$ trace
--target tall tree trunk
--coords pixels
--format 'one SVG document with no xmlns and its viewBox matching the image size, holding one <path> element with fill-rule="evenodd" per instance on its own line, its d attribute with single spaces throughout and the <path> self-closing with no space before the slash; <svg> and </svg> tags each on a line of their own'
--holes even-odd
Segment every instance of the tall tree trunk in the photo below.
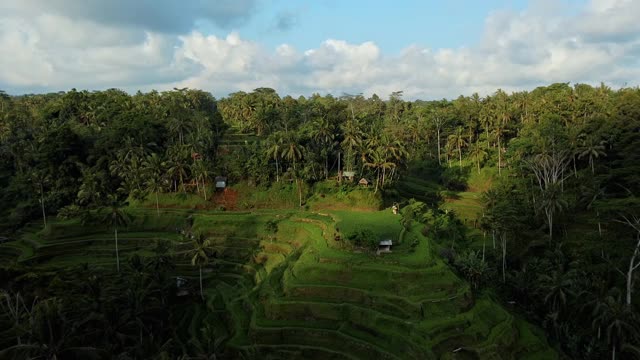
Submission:
<svg viewBox="0 0 640 360">
<path fill-rule="evenodd" d="M 503 283 L 506 283 L 506 236 L 505 234 L 501 234 L 502 252 L 502 271 Z"/>
<path fill-rule="evenodd" d="M 158 193 L 156 190 L 155 194 L 156 200 L 157 216 L 161 215 L 159 213 L 159 202 Z"/>
<path fill-rule="evenodd" d="M 479 156 L 476 155 L 477 165 L 477 171 L 479 175 L 480 173 L 480 167 L 479 160 Z"/>
<path fill-rule="evenodd" d="M 488 123 L 486 127 L 485 127 L 487 142 L 487 149 L 490 150 L 490 146 L 489 133 L 488 126 L 489 128 Z"/>
<path fill-rule="evenodd" d="M 201 299 L 204 300 L 203 287 L 202 267 L 200 264 L 199 269 L 199 279 L 200 291 Z"/>
<path fill-rule="evenodd" d="M 546 213 L 549 231 L 549 237 L 550 241 L 552 241 L 553 235 L 553 212 L 551 209 L 547 208 L 545 208 L 545 213 Z"/>
<path fill-rule="evenodd" d="M 485 260 L 486 241 L 486 232 L 484 232 L 483 235 L 483 243 L 482 258 L 483 263 Z"/>
<path fill-rule="evenodd" d="M 577 178 L 577 174 L 576 159 L 575 154 L 572 155 L 573 160 L 574 176 L 575 177 Z"/>
<path fill-rule="evenodd" d="M 440 142 L 441 144 L 440 135 L 440 126 L 438 126 L 437 129 L 437 133 L 438 151 L 438 160 L 440 166 L 441 164 L 441 155 Z"/>
<path fill-rule="evenodd" d="M 500 141 L 501 137 L 499 135 L 498 137 L 498 164 L 499 174 L 501 174 L 501 139 Z"/>
<path fill-rule="evenodd" d="M 275 159 L 276 163 L 276 181 L 279 182 L 279 168 L 277 155 Z"/>
<path fill-rule="evenodd" d="M 617 345 L 613 344 L 612 353 L 612 360 L 615 360 L 616 358 L 616 346 Z"/>
<path fill-rule="evenodd" d="M 302 192 L 300 180 L 296 177 L 296 182 L 298 190 L 299 200 L 299 207 L 303 206 L 302 205 Z"/>
<path fill-rule="evenodd" d="M 116 226 L 114 230 L 115 244 L 116 257 L 117 267 L 117 272 L 120 272 L 120 263 L 119 259 L 118 240 L 118 231 Z"/>
<path fill-rule="evenodd" d="M 629 266 L 626 278 L 626 285 L 627 289 L 626 298 L 626 304 L 631 305 L 632 298 L 633 274 L 636 269 L 640 267 L 640 263 L 636 264 L 636 260 L 640 252 L 640 230 L 637 235 L 637 242 L 636 247 L 632 256 L 630 260 Z"/>
<path fill-rule="evenodd" d="M 592 175 L 595 174 L 594 166 L 594 162 L 592 157 L 590 155 L 590 163 L 592 171 Z"/>
<path fill-rule="evenodd" d="M 461 149 L 460 145 L 458 145 L 459 155 L 459 166 L 462 167 L 461 160 Z"/>
<path fill-rule="evenodd" d="M 328 160 L 329 156 L 327 153 L 325 156 L 325 179 L 328 180 Z"/>
<path fill-rule="evenodd" d="M 198 196 L 200 193 L 200 187 L 198 178 L 196 175 L 195 181 L 196 180 L 197 190 Z"/>
<path fill-rule="evenodd" d="M 383 188 L 385 183 L 386 168 L 383 167 L 382 170 L 382 179 L 381 188 Z"/>
<path fill-rule="evenodd" d="M 496 246 L 495 231 L 496 230 L 492 230 L 492 234 L 493 248 L 495 251 Z"/>
<path fill-rule="evenodd" d="M 46 215 L 44 201 L 42 185 L 41 186 L 41 195 L 40 200 L 42 213 L 43 217 L 44 226 L 46 229 L 47 224 L 46 219 Z"/>
<path fill-rule="evenodd" d="M 341 162 L 341 154 L 342 153 L 338 152 L 338 181 L 340 184 L 342 179 Z"/>
<path fill-rule="evenodd" d="M 205 201 L 209 200 L 208 199 L 206 189 L 206 184 L 203 178 L 203 189 Z"/>
</svg>

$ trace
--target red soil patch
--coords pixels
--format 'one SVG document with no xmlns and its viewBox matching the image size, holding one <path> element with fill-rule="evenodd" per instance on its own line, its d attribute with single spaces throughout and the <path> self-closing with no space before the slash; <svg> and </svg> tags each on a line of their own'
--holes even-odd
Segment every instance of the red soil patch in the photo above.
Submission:
<svg viewBox="0 0 640 360">
<path fill-rule="evenodd" d="M 237 207 L 238 193 L 237 191 L 226 187 L 223 191 L 217 191 L 214 195 L 212 199 L 213 203 L 217 206 L 223 206 L 227 210 L 236 210 Z"/>
</svg>

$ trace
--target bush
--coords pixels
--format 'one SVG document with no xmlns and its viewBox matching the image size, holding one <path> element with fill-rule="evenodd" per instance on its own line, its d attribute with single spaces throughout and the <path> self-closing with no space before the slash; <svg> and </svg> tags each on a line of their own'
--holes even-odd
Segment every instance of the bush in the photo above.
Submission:
<svg viewBox="0 0 640 360">
<path fill-rule="evenodd" d="M 365 247 L 374 250 L 378 248 L 379 240 L 375 233 L 369 229 L 359 229 L 349 234 L 345 237 L 356 246 L 361 247 Z"/>
<path fill-rule="evenodd" d="M 449 264 L 453 264 L 454 261 L 456 257 L 456 255 L 455 251 L 449 248 L 442 248 L 439 253 L 442 258 Z"/>
<path fill-rule="evenodd" d="M 448 190 L 463 191 L 467 189 L 467 182 L 469 177 L 470 171 L 469 167 L 452 167 L 444 170 L 441 175 L 441 182 Z"/>
<path fill-rule="evenodd" d="M 482 259 L 480 252 L 476 252 L 472 250 L 455 258 L 455 266 L 460 273 L 471 283 L 474 290 L 479 289 L 482 284 L 486 281 L 489 271 L 488 263 Z"/>
</svg>

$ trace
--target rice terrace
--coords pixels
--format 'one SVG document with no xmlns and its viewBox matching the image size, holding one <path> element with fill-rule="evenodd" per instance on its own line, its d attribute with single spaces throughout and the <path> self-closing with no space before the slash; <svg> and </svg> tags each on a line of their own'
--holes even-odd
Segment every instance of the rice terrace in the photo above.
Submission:
<svg viewBox="0 0 640 360">
<path fill-rule="evenodd" d="M 230 357 L 335 359 L 350 358 L 356 359 L 449 358 L 476 359 L 490 357 L 517 358 L 552 358 L 556 356 L 547 344 L 542 333 L 520 318 L 510 313 L 488 296 L 474 297 L 468 283 L 457 277 L 435 253 L 436 246 L 415 227 L 406 231 L 390 210 L 366 212 L 347 211 L 305 212 L 286 210 L 261 210 L 249 212 L 228 212 L 162 209 L 159 216 L 154 208 L 131 209 L 133 220 L 117 234 L 123 272 L 136 273 L 137 262 L 155 255 L 158 244 L 167 242 L 175 262 L 171 275 L 186 280 L 189 296 L 198 297 L 198 269 L 191 265 L 188 253 L 191 247 L 189 234 L 203 234 L 215 256 L 203 269 L 204 293 L 206 301 L 195 305 L 186 300 L 175 300 L 172 318 L 179 331 L 175 335 L 186 344 L 196 342 L 199 349 L 214 346 L 225 350 L 219 353 Z M 35 224 L 25 227 L 19 240 L 2 246 L 3 261 L 16 261 L 42 273 L 57 272 L 81 272 L 84 266 L 94 270 L 114 268 L 113 235 L 107 228 L 83 228 L 78 221 L 51 221 L 45 231 Z M 334 238 L 337 228 L 346 233 L 359 228 L 370 228 L 377 237 L 394 239 L 393 252 L 382 256 L 363 251 L 353 251 L 350 246 Z M 273 219 L 277 224 L 272 233 L 265 229 Z M 84 283 L 90 279 L 75 274 L 75 280 Z"/>
</svg>

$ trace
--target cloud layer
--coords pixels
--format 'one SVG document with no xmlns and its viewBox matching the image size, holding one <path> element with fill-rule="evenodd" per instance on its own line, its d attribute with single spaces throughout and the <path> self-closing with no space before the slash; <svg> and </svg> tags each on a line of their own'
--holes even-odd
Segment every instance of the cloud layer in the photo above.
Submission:
<svg viewBox="0 0 640 360">
<path fill-rule="evenodd" d="M 174 1 L 87 1 L 83 6 L 72 0 L 27 1 L 0 7 L 0 48 L 0 87 L 13 92 L 22 92 L 66 90 L 72 87 L 95 89 L 118 87 L 131 91 L 155 88 L 161 90 L 179 86 L 202 88 L 220 96 L 236 91 L 266 86 L 276 88 L 281 94 L 306 95 L 314 92 L 340 94 L 344 92 L 385 95 L 403 89 L 407 98 L 441 98 L 474 93 L 486 94 L 501 88 L 507 91 L 525 89 L 553 82 L 604 82 L 613 86 L 640 84 L 640 24 L 633 14 L 640 14 L 640 0 L 594 0 L 576 11 L 569 12 L 551 2 L 534 2 L 523 12 L 497 11 L 487 17 L 481 42 L 469 48 L 431 49 L 415 45 L 407 46 L 400 54 L 386 54 L 373 42 L 353 44 L 337 39 L 328 39 L 312 49 L 296 49 L 286 44 L 269 49 L 232 31 L 224 38 L 193 31 L 194 22 L 206 20 L 223 27 L 248 20 L 258 4 L 252 0 L 207 2 L 194 0 L 187 9 L 176 10 Z M 277 26 L 289 27 L 286 21 Z"/>
</svg>

